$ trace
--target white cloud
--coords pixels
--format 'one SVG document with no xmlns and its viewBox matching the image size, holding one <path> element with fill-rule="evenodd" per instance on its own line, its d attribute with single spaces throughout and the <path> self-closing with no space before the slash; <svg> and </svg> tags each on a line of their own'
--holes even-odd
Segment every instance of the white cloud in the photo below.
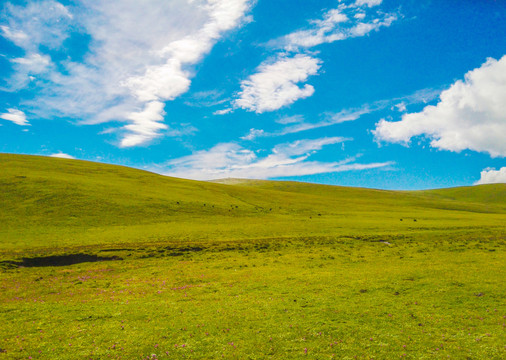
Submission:
<svg viewBox="0 0 506 360">
<path fill-rule="evenodd" d="M 279 39 L 271 40 L 270 45 L 276 48 L 280 48 L 289 53 L 296 53 L 296 55 L 279 54 L 276 62 L 265 62 L 258 67 L 255 73 L 241 83 L 242 91 L 238 93 L 238 98 L 233 102 L 234 106 L 259 113 L 274 111 L 291 104 L 298 100 L 312 96 L 315 90 L 313 86 L 306 84 L 300 87 L 296 84 L 307 81 L 308 76 L 317 75 L 322 63 L 319 59 L 300 52 L 325 43 L 330 43 L 352 37 L 364 36 L 371 32 L 391 25 L 397 18 L 397 14 L 385 14 L 378 11 L 371 15 L 370 8 L 380 4 L 381 0 L 358 0 L 357 2 L 349 5 L 342 3 L 336 8 L 326 11 L 321 19 L 311 20 L 309 28 L 293 32 Z"/>
<path fill-rule="evenodd" d="M 2 31 L 4 37 L 8 39 L 17 44 L 21 43 L 28 39 L 28 35 L 22 31 L 19 31 L 13 30 L 8 26 L 2 25 L 0 28 Z"/>
<path fill-rule="evenodd" d="M 476 185 L 483 184 L 502 183 L 506 183 L 506 167 L 503 167 L 498 170 L 488 168 L 481 171 L 480 176 L 481 174 L 480 180 L 475 183 Z"/>
<path fill-rule="evenodd" d="M 46 47 L 61 48 L 64 40 L 77 32 L 88 35 L 90 40 L 88 50 L 81 63 L 65 59 L 38 76 L 45 78 L 40 83 L 40 96 L 28 103 L 31 111 L 42 117 L 68 117 L 80 119 L 87 125 L 111 121 L 127 122 L 122 128 L 121 146 L 135 146 L 147 143 L 153 139 L 169 132 L 164 132 L 164 102 L 173 100 L 188 90 L 194 75 L 193 66 L 203 58 L 226 31 L 236 28 L 248 20 L 247 13 L 254 0 L 153 0 L 148 2 L 132 0 L 118 2 L 102 1 L 88 1 L 74 2 L 67 7 L 51 0 L 30 2 L 26 7 L 7 5 L 6 10 L 10 19 L 8 24 L 2 27 L 2 34 L 30 54 L 49 55 L 43 52 Z"/>
<path fill-rule="evenodd" d="M 343 142 L 353 140 L 349 138 L 335 137 L 324 137 L 326 138 L 312 139 L 308 139 L 293 141 L 295 142 L 281 144 L 274 147 L 273 152 L 275 154 L 281 154 L 285 156 L 296 156 L 306 154 L 311 154 L 321 150 L 324 146 Z"/>
<path fill-rule="evenodd" d="M 371 112 L 377 110 L 376 108 L 372 108 L 366 105 L 361 108 L 357 109 L 349 109 L 343 110 L 337 113 L 330 113 L 326 114 L 326 118 L 323 120 L 315 122 L 307 122 L 303 121 L 287 126 L 280 131 L 280 135 L 284 135 L 306 131 L 318 128 L 326 127 L 342 123 L 344 122 L 357 120 L 359 118 L 363 115 Z"/>
<path fill-rule="evenodd" d="M 284 40 L 286 43 L 286 48 L 290 50 L 296 47 L 311 47 L 319 45 L 326 42 L 330 42 L 346 38 L 343 35 L 341 39 L 341 34 L 337 35 L 336 28 L 342 23 L 348 22 L 349 18 L 343 12 L 344 7 L 342 6 L 337 9 L 332 9 L 325 13 L 322 19 L 314 20 L 310 22 L 314 25 L 311 29 L 297 31 L 286 36 Z M 330 40 L 332 36 L 334 40 Z"/>
<path fill-rule="evenodd" d="M 291 116 L 286 116 L 281 118 L 277 120 L 275 120 L 276 123 L 285 125 L 290 124 L 299 123 L 304 121 L 304 116 L 302 115 L 295 115 Z"/>
<path fill-rule="evenodd" d="M 173 160 L 164 166 L 154 170 L 171 176 L 201 180 L 206 180 L 222 178 L 249 178 L 264 179 L 277 177 L 298 176 L 325 173 L 388 167 L 391 162 L 363 164 L 354 163 L 354 157 L 338 162 L 329 162 L 309 161 L 308 158 L 324 146 L 340 143 L 349 139 L 335 137 L 309 140 L 300 140 L 294 143 L 278 144 L 267 156 L 259 157 L 256 152 L 242 147 L 234 143 L 227 143 L 219 144 L 206 151 L 198 151 L 191 155 Z"/>
<path fill-rule="evenodd" d="M 69 35 L 68 30 L 72 23 L 73 17 L 67 8 L 58 2 L 52 0 L 30 1 L 25 7 L 13 5 L 10 3 L 5 3 L 5 11 L 7 15 L 7 24 L 0 27 L 4 37 L 8 39 L 18 46 L 30 52 L 37 52 L 41 45 L 54 49 L 59 47 Z"/>
<path fill-rule="evenodd" d="M 207 91 L 202 91 L 193 93 L 183 104 L 193 107 L 211 107 L 225 103 L 230 99 L 223 98 L 224 90 L 211 90 Z"/>
<path fill-rule="evenodd" d="M 35 74 L 43 73 L 51 63 L 50 57 L 46 55 L 43 55 L 35 53 L 32 53 L 22 58 L 16 58 L 11 61 L 16 64 L 17 64 L 26 68 L 28 72 Z"/>
<path fill-rule="evenodd" d="M 265 132 L 264 130 L 251 128 L 248 134 L 240 138 L 243 140 L 253 140 L 258 137 L 262 137 L 263 136 Z"/>
<path fill-rule="evenodd" d="M 76 158 L 68 154 L 61 152 L 57 152 L 59 153 L 55 153 L 48 156 L 52 157 L 68 159 L 74 159 Z"/>
<path fill-rule="evenodd" d="M 408 144 L 411 138 L 421 135 L 425 135 L 431 139 L 431 146 L 440 149 L 458 152 L 467 149 L 480 152 L 487 152 L 493 157 L 506 157 L 506 55 L 499 60 L 488 59 L 482 66 L 467 73 L 464 80 L 455 82 L 451 87 L 440 94 L 440 102 L 434 106 L 426 106 L 422 112 L 402 115 L 402 121 L 394 122 L 380 120 L 376 125 L 375 135 L 378 140 Z"/>
<path fill-rule="evenodd" d="M 360 37 L 364 36 L 373 31 L 376 31 L 382 27 L 388 27 L 396 20 L 398 16 L 389 14 L 384 16 L 384 17 L 381 21 L 377 19 L 371 22 L 367 23 L 359 23 L 350 28 L 348 32 L 348 37 Z"/>
<path fill-rule="evenodd" d="M 409 105 L 414 104 L 428 103 L 438 98 L 440 94 L 442 89 L 427 88 L 423 89 L 417 91 L 412 94 L 405 96 L 392 99 L 390 101 L 394 102 L 399 101 L 405 104 L 405 106 Z"/>
<path fill-rule="evenodd" d="M 239 94 L 239 98 L 235 101 L 235 106 L 259 113 L 276 110 L 292 103 L 299 99 L 311 96 L 314 92 L 313 86 L 306 84 L 301 88 L 297 84 L 301 82 L 305 82 L 309 76 L 316 75 L 320 65 L 320 60 L 306 55 L 299 54 L 292 57 L 283 56 L 279 58 L 273 63 L 268 62 L 260 65 L 256 73 L 240 84 L 242 90 Z"/>
<path fill-rule="evenodd" d="M 405 112 L 407 111 L 406 104 L 403 102 L 401 102 L 399 103 L 395 105 L 394 105 L 397 110 L 397 111 L 401 112 Z"/>
<path fill-rule="evenodd" d="M 128 115 L 128 119 L 133 122 L 123 127 L 128 133 L 121 142 L 121 147 L 130 147 L 143 144 L 157 137 L 161 136 L 160 131 L 169 128 L 162 122 L 165 114 L 164 109 L 164 103 L 157 101 L 152 101 L 147 103 L 145 109 L 135 113 L 133 112 Z"/>
<path fill-rule="evenodd" d="M 126 79 L 122 85 L 126 86 L 141 102 L 161 100 L 171 100 L 184 93 L 189 89 L 191 82 L 189 79 L 190 74 L 182 69 L 183 64 L 175 59 L 169 59 L 166 64 L 158 66 L 152 66 L 148 68 L 144 74 Z"/>
<path fill-rule="evenodd" d="M 364 36 L 373 31 L 377 31 L 382 27 L 389 27 L 397 18 L 396 14 L 389 13 L 385 14 L 378 11 L 371 14 L 370 8 L 381 4 L 381 1 L 358 1 L 354 4 L 350 5 L 340 4 L 337 8 L 329 10 L 324 14 L 322 19 L 309 21 L 312 26 L 309 29 L 299 30 L 287 35 L 280 39 L 274 41 L 273 45 L 279 45 L 289 51 L 296 51 L 301 48 L 309 48 L 323 44 L 347 39 L 353 37 L 359 37 Z"/>
<path fill-rule="evenodd" d="M 14 123 L 21 126 L 28 126 L 30 125 L 27 120 L 24 112 L 16 109 L 7 109 L 7 113 L 0 114 L 0 118 Z"/>
<path fill-rule="evenodd" d="M 19 58 L 15 58 L 11 60 L 14 71 L 14 73 L 9 80 L 9 88 L 3 89 L 7 91 L 15 91 L 21 89 L 26 86 L 29 82 L 37 80 L 36 75 L 43 74 L 53 65 L 49 56 L 36 53 L 28 53 L 25 57 Z"/>
<path fill-rule="evenodd" d="M 172 128 L 165 132 L 169 136 L 176 137 L 187 136 L 195 134 L 198 130 L 197 128 L 188 123 L 181 123 L 183 124 L 179 124 L 180 128 Z"/>
<path fill-rule="evenodd" d="M 204 54 L 208 53 L 216 40 L 220 38 L 222 32 L 232 29 L 239 25 L 249 7 L 249 0 L 209 0 L 204 7 L 208 11 L 209 19 L 196 33 L 171 42 L 160 50 L 161 58 L 167 57 L 166 62 L 149 66 L 143 74 L 126 79 L 123 84 L 142 102 L 155 102 L 172 100 L 189 90 L 190 82 L 191 73 L 183 68 L 187 65 L 192 65 L 200 61 Z M 160 135 L 157 130 L 166 128 L 157 122 L 162 122 L 164 113 L 160 107 L 157 114 L 152 114 L 147 122 L 143 121 L 125 127 L 130 133 L 126 135 L 120 145 L 125 146 L 133 146 L 143 144 Z M 131 115 L 126 118 L 131 119 Z"/>
<path fill-rule="evenodd" d="M 356 6 L 363 6 L 365 5 L 369 7 L 372 7 L 380 5 L 382 2 L 382 0 L 357 0 L 355 3 Z"/>
<path fill-rule="evenodd" d="M 224 109 L 215 111 L 214 113 L 213 111 L 213 115 L 225 115 L 230 113 L 234 110 L 231 108 L 226 108 Z"/>
</svg>

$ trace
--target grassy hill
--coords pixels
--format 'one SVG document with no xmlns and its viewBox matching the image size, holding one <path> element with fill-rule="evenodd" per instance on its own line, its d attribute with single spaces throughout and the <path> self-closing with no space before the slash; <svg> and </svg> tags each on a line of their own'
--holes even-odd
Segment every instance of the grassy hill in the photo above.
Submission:
<svg viewBox="0 0 506 360">
<path fill-rule="evenodd" d="M 470 227 L 485 222 L 489 227 L 500 226 L 506 212 L 506 185 L 502 184 L 416 192 L 401 192 L 319 185 L 293 182 L 263 181 L 238 181 L 233 185 L 177 179 L 125 167 L 73 160 L 17 155 L 0 155 L 0 186 L 2 193 L 0 200 L 0 239 L 0 249 L 18 249 L 28 247 L 41 247 L 104 244 L 210 240 L 217 241 L 227 240 L 306 236 L 356 235 L 432 229 Z"/>
<path fill-rule="evenodd" d="M 66 159 L 0 154 L 0 355 L 0 360 L 7 359 L 337 359 L 506 359 L 505 327 L 506 311 L 506 184 L 502 184 L 424 191 L 389 191 L 288 182 L 231 179 L 215 182 L 201 182 L 172 178 L 130 168 Z"/>
</svg>

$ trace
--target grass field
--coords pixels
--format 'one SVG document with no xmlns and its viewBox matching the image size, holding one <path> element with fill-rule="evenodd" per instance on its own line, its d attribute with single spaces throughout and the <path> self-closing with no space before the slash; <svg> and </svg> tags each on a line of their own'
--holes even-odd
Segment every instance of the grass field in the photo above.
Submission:
<svg viewBox="0 0 506 360">
<path fill-rule="evenodd" d="M 73 160 L 0 154 L 0 359 L 361 359 L 506 359 L 506 184 L 414 192 L 398 192 L 286 182 L 229 180 L 213 183 L 176 179 L 128 168 Z"/>
</svg>

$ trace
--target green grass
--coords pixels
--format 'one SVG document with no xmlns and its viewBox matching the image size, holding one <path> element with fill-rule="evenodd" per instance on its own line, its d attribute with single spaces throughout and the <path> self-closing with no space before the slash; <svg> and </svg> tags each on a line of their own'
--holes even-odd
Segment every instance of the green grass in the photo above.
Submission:
<svg viewBox="0 0 506 360">
<path fill-rule="evenodd" d="M 176 179 L 128 168 L 73 160 L 0 154 L 0 359 L 217 359 L 394 359 L 506 359 L 506 188 L 504 184 L 413 192 L 400 192 L 271 181 L 229 181 L 225 184 Z M 114 261 L 86 262 L 65 266 L 17 267 L 23 258 L 84 254 L 123 259 Z"/>
</svg>

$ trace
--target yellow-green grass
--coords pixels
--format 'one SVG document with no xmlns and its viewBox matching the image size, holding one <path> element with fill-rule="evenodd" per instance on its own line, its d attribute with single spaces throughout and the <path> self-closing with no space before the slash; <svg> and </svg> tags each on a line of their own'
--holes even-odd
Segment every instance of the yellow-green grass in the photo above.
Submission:
<svg viewBox="0 0 506 360">
<path fill-rule="evenodd" d="M 170 178 L 129 168 L 72 160 L 0 154 L 0 359 L 212 359 L 216 358 L 237 359 L 396 359 L 506 359 L 506 188 L 504 184 L 427 191 L 399 192 L 287 182 L 238 180 L 215 183 Z M 116 261 L 84 262 L 59 267 L 55 257 L 82 256 L 114 257 Z"/>
</svg>

